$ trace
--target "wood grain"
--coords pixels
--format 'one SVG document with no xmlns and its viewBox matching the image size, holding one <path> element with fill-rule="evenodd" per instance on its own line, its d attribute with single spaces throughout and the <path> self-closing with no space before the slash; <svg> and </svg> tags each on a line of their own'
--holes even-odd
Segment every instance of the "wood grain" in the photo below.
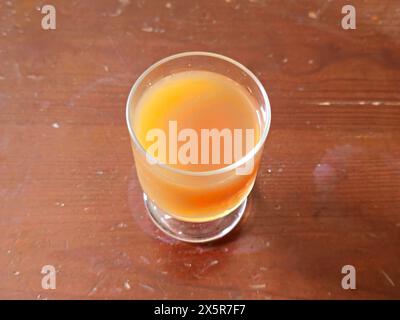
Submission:
<svg viewBox="0 0 400 320">
<path fill-rule="evenodd" d="M 10 1 L 0 3 L 0 298 L 47 299 L 77 298 L 110 299 L 215 299 L 248 299 L 317 298 L 321 299 L 400 298 L 400 4 L 396 0 L 351 1 L 357 11 L 357 30 L 341 29 L 341 8 L 347 1 L 232 0 L 200 1 L 151 0 L 51 1 L 57 10 L 57 30 L 41 30 L 40 1 Z M 202 246 L 177 243 L 159 233 L 146 217 L 136 176 L 124 116 L 126 98 L 133 82 L 150 64 L 170 54 L 192 50 L 211 51 L 227 55 L 243 63 L 256 73 L 268 91 L 272 108 L 272 124 L 258 178 L 249 202 L 247 217 L 239 229 L 222 241 Z M 57 268 L 57 290 L 42 290 L 40 269 L 47 263 Z M 343 290 L 341 268 L 345 264 L 355 265 L 357 272 L 357 290 Z"/>
</svg>

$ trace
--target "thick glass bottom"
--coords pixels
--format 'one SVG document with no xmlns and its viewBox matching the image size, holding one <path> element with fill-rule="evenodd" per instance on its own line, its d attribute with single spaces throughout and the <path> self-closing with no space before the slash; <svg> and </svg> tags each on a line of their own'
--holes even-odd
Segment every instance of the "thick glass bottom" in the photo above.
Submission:
<svg viewBox="0 0 400 320">
<path fill-rule="evenodd" d="M 193 243 L 204 243 L 219 239 L 228 234 L 240 221 L 245 211 L 247 200 L 247 196 L 238 207 L 228 214 L 222 217 L 212 221 L 202 222 L 190 222 L 178 220 L 158 207 L 144 192 L 143 194 L 145 206 L 150 217 L 159 229 L 171 237 L 181 241 Z"/>
</svg>

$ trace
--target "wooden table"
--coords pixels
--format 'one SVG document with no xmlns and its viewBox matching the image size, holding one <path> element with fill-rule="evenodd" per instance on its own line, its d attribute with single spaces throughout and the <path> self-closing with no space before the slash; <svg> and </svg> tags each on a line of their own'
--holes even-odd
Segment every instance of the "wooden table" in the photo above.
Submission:
<svg viewBox="0 0 400 320">
<path fill-rule="evenodd" d="M 343 30 L 341 7 L 349 1 L 230 0 L 200 1 L 174 0 L 50 1 L 56 8 L 56 30 L 42 30 L 40 1 L 9 1 L 1 2 L 0 16 L 0 298 L 38 299 L 84 298 L 103 299 L 238 299 L 317 298 L 321 299 L 400 298 L 400 2 L 395 0 L 351 1 L 357 11 L 357 30 Z M 247 218 L 239 229 L 222 241 L 208 245 L 190 245 L 173 241 L 156 230 L 146 215 L 132 157 L 124 115 L 126 99 L 133 82 L 152 63 L 170 54 L 193 50 L 212 51 L 232 57 L 252 69 L 267 89 L 272 105 L 272 124 L 258 178 L 250 198 Z M 43 290 L 41 268 L 52 264 L 56 270 L 56 290 Z M 343 265 L 354 265 L 356 273 L 356 290 L 342 290 Z"/>
</svg>

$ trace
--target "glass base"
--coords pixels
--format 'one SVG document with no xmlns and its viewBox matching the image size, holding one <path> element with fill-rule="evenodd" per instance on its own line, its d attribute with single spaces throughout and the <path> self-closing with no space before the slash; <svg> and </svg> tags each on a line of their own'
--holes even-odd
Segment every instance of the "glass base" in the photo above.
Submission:
<svg viewBox="0 0 400 320">
<path fill-rule="evenodd" d="M 240 221 L 245 211 L 247 200 L 247 196 L 239 206 L 230 213 L 225 216 L 212 221 L 204 222 L 188 222 L 179 220 L 173 217 L 161 209 L 144 193 L 143 194 L 145 206 L 150 217 L 159 229 L 171 237 L 181 241 L 193 243 L 204 243 L 219 239 L 228 234 Z"/>
</svg>

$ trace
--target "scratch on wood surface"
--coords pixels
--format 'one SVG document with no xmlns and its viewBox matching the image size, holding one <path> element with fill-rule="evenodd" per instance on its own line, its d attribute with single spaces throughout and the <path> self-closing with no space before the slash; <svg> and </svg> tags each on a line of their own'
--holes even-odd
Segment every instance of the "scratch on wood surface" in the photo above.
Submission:
<svg viewBox="0 0 400 320">
<path fill-rule="evenodd" d="M 264 289 L 266 286 L 266 284 L 264 283 L 260 284 L 258 284 L 250 285 L 250 288 L 258 290 L 260 289 Z"/>
<path fill-rule="evenodd" d="M 388 106 L 400 106 L 400 101 L 383 101 L 361 100 L 357 101 L 347 100 L 331 100 L 333 101 L 329 101 L 305 102 L 300 102 L 301 104 L 305 104 L 323 106 L 339 106 L 343 105 L 344 106 L 348 105 L 373 106 L 381 106 L 379 105 Z"/>
<path fill-rule="evenodd" d="M 138 283 L 140 287 L 141 287 L 150 292 L 154 292 L 155 290 L 154 288 L 149 285 L 142 283 Z"/>
<path fill-rule="evenodd" d="M 123 229 L 128 227 L 128 225 L 126 223 L 122 222 L 118 223 L 117 225 L 113 225 L 110 229 L 110 231 L 113 231 L 117 229 Z"/>
<path fill-rule="evenodd" d="M 149 26 L 145 24 L 141 29 L 141 31 L 149 33 L 164 33 L 165 31 L 165 29 L 163 28 Z"/>
<path fill-rule="evenodd" d="M 309 12 L 308 13 L 308 17 L 312 19 L 317 19 L 319 15 L 319 11 L 311 11 Z"/>
<path fill-rule="evenodd" d="M 140 29 L 145 32 L 150 32 L 148 33 L 153 32 L 153 27 L 147 26 L 145 26 Z"/>
<path fill-rule="evenodd" d="M 38 81 L 43 79 L 43 76 L 40 76 L 31 74 L 26 76 L 28 80 L 29 79 L 34 81 Z"/>
<path fill-rule="evenodd" d="M 394 282 L 390 277 L 384 270 L 380 270 L 380 271 L 389 283 L 390 285 L 394 287 L 396 286 Z"/>
<path fill-rule="evenodd" d="M 210 262 L 201 269 L 201 273 L 203 273 L 207 271 L 207 270 L 213 266 L 217 265 L 220 262 L 217 260 L 213 260 Z"/>
<path fill-rule="evenodd" d="M 90 296 L 94 294 L 98 291 L 99 286 L 104 282 L 107 277 L 107 274 L 105 275 L 97 281 L 90 291 L 89 291 L 87 295 Z"/>
<path fill-rule="evenodd" d="M 145 264 L 149 265 L 150 263 L 149 259 L 143 256 L 140 256 L 140 260 Z"/>
<path fill-rule="evenodd" d="M 14 65 L 14 74 L 18 80 L 22 78 L 22 74 L 20 70 L 20 66 L 18 62 L 15 62 Z"/>
<path fill-rule="evenodd" d="M 118 6 L 115 12 L 109 15 L 111 17 L 116 17 L 122 14 L 125 8 L 130 4 L 130 0 L 118 0 Z"/>
<path fill-rule="evenodd" d="M 91 83 L 90 83 L 82 88 L 75 94 L 71 96 L 66 105 L 71 107 L 75 105 L 75 101 L 83 96 L 88 93 L 94 90 L 100 85 L 110 83 L 114 83 L 118 81 L 113 77 L 104 77 L 106 78 L 101 78 Z"/>
<path fill-rule="evenodd" d="M 124 287 L 126 290 L 130 290 L 131 288 L 129 281 L 130 280 L 126 280 L 124 283 Z"/>
<path fill-rule="evenodd" d="M 311 19 L 318 19 L 326 8 L 329 2 L 331 2 L 331 0 L 326 0 L 322 6 L 321 7 L 321 8 L 315 11 L 309 11 L 308 13 L 308 17 Z"/>
<path fill-rule="evenodd" d="M 125 66 L 127 65 L 127 61 L 123 58 L 115 44 L 115 43 L 110 35 L 109 37 L 108 35 L 107 39 L 108 39 L 110 43 L 112 48 L 118 57 L 119 59 L 123 64 Z"/>
<path fill-rule="evenodd" d="M 249 0 L 250 3 L 258 4 L 263 6 L 264 5 L 266 4 L 265 0 Z"/>
</svg>

